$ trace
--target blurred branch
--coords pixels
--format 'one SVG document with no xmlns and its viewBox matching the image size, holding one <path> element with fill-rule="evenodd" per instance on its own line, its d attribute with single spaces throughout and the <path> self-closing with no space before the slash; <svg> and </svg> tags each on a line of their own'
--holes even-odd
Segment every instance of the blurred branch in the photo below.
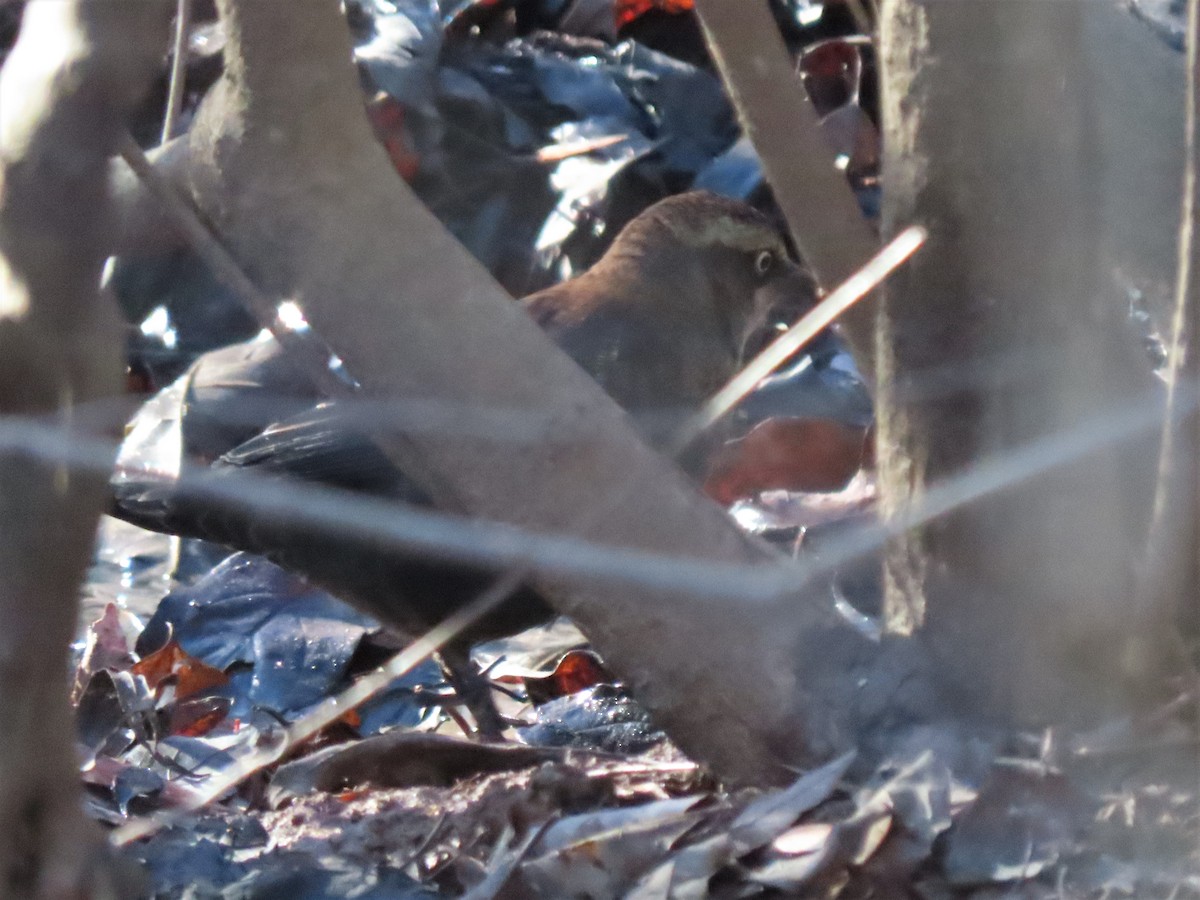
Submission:
<svg viewBox="0 0 1200 900">
<path fill-rule="evenodd" d="M 895 237 L 850 278 L 836 289 L 749 362 L 696 413 L 675 438 L 675 447 L 684 448 L 701 433 L 725 415 L 767 377 L 794 356 L 840 315 L 881 284 L 887 276 L 918 250 L 926 238 L 926 232 L 918 226 L 910 226 Z"/>
<path fill-rule="evenodd" d="M 165 144 L 175 136 L 181 111 L 186 78 L 191 18 L 191 0 L 177 0 L 172 62 L 167 103 L 161 135 L 160 144 Z"/>
<path fill-rule="evenodd" d="M 165 41 L 166 7 L 162 2 L 44 0 L 27 5 L 20 37 L 0 76 L 0 415 L 40 417 L 60 445 L 70 445 L 75 404 L 120 389 L 121 344 L 117 310 L 100 302 L 97 289 L 111 225 L 107 177 L 119 130 L 148 85 Z M 0 633 L 5 635 L 0 670 L 0 895 L 18 897 L 121 895 L 100 866 L 98 836 L 82 818 L 73 751 L 74 737 L 66 691 L 67 646 L 74 631 L 79 583 L 87 565 L 104 493 L 104 474 L 74 472 L 57 457 L 34 458 L 9 451 L 0 454 Z"/>
<path fill-rule="evenodd" d="M 1188 0 L 1187 63 L 1185 105 L 1185 143 L 1174 303 L 1165 376 L 1167 395 L 1152 516 L 1137 586 L 1140 605 L 1176 612 L 1180 619 L 1166 630 L 1176 636 L 1182 621 L 1196 622 L 1200 597 L 1200 461 L 1200 419 L 1190 414 L 1189 396 L 1200 384 L 1200 355 L 1195 344 L 1200 331 L 1200 281 L 1197 277 L 1197 220 L 1200 215 L 1200 37 L 1200 0 Z M 1189 653 L 1176 647 L 1180 660 L 1189 660 Z"/>
<path fill-rule="evenodd" d="M 881 110 L 884 126 L 884 228 L 890 234 L 915 221 L 929 229 L 928 245 L 891 281 L 879 309 L 876 410 L 880 512 L 887 518 L 922 504 L 932 487 L 979 468 L 981 460 L 1017 458 L 1027 447 L 1053 443 L 1079 421 L 1119 423 L 1139 403 L 1138 418 L 1161 421 L 1160 391 L 1112 283 L 1110 204 L 1096 186 L 1115 170 L 1111 133 L 1097 127 L 1096 109 L 1111 109 L 1117 94 L 1100 74 L 1108 67 L 1109 5 L 1085 2 L 945 4 L 890 0 L 881 9 Z M 1162 652 L 1161 617 L 1131 601 L 1135 574 L 1130 564 L 1144 548 L 1158 445 L 1143 438 L 1096 451 L 1049 472 L 1034 465 L 1003 491 L 932 526 L 898 536 L 885 553 L 885 620 L 890 634 L 920 633 L 947 675 L 963 688 L 964 709 L 1022 725 L 1123 713 L 1172 666 Z M 933 366 L 975 368 L 979 358 L 1054 346 L 1057 356 L 1050 367 L 913 401 L 910 384 Z"/>
<path fill-rule="evenodd" d="M 162 209 L 198 256 L 207 264 L 216 278 L 234 292 L 245 308 L 286 349 L 297 364 L 302 365 L 314 384 L 328 397 L 348 396 L 354 392 L 350 384 L 335 377 L 328 366 L 329 354 L 326 348 L 318 345 L 314 335 L 293 331 L 278 319 L 278 300 L 267 296 L 245 273 L 240 265 L 222 245 L 188 200 L 169 178 L 153 165 L 127 132 L 120 143 L 120 156 L 161 205 Z M 185 7 L 187 0 L 180 0 Z"/>
<path fill-rule="evenodd" d="M 740 564 L 630 549 L 557 535 L 546 535 L 499 523 L 472 520 L 319 485 L 265 476 L 248 470 L 184 466 L 177 479 L 140 469 L 122 469 L 118 476 L 138 486 L 152 487 L 160 477 L 165 495 L 203 502 L 213 512 L 244 514 L 248 518 L 287 521 L 335 543 L 369 545 L 377 550 L 430 558 L 453 564 L 497 570 L 526 566 L 535 573 L 578 584 L 600 583 L 623 587 L 686 592 L 697 599 L 762 602 L 789 597 L 849 562 L 881 548 L 888 538 L 939 518 L 980 499 L 1152 431 L 1159 423 L 1159 410 L 1147 400 L 1111 411 L 990 459 L 981 460 L 968 471 L 931 487 L 921 499 L 882 524 L 859 527 L 823 546 L 821 557 L 800 563 L 777 556 L 764 563 Z M 74 437 L 69 443 L 59 433 L 37 421 L 12 419 L 0 425 L 0 450 L 58 461 L 81 472 L 107 472 L 115 447 L 99 439 Z M 1187 417 L 1197 408 L 1196 394 L 1182 391 L 1173 414 Z"/>
<path fill-rule="evenodd" d="M 834 154 L 820 130 L 818 114 L 808 98 L 765 0 L 696 0 L 696 7 L 717 64 L 738 111 L 743 127 L 758 153 L 767 178 L 797 246 L 823 286 L 830 287 L 849 279 L 878 249 L 879 240 L 862 213 L 844 175 L 834 167 Z M 873 326 L 874 309 L 861 304 L 847 313 L 844 324 L 856 361 L 870 385 L 874 371 Z"/>
<path fill-rule="evenodd" d="M 123 158 L 118 155 L 109 161 L 113 222 L 108 250 L 113 255 L 161 252 L 184 246 L 184 235 L 161 201 Z M 189 162 L 189 146 L 185 135 L 150 150 L 146 156 L 161 178 L 172 184 L 185 177 Z"/>
</svg>

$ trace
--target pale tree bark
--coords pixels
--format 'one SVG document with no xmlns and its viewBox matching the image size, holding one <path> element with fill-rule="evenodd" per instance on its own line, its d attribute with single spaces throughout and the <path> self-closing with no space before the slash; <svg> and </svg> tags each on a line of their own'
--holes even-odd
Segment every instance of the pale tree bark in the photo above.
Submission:
<svg viewBox="0 0 1200 900">
<path fill-rule="evenodd" d="M 1127 299 L 1112 282 L 1106 261 L 1120 204 L 1105 198 L 1108 174 L 1138 162 L 1113 158 L 1114 135 L 1100 124 L 1115 100 L 1104 77 L 1110 45 L 1101 39 L 1113 11 L 1088 0 L 1018 3 L 891 0 L 882 7 L 885 144 L 885 237 L 916 221 L 930 228 L 930 243 L 892 284 L 880 318 L 878 372 L 880 482 L 885 516 L 922 500 L 930 486 L 952 476 L 967 477 L 980 462 L 1010 456 L 1021 447 L 1094 424 L 1116 425 L 1160 404 L 1148 360 L 1127 320 Z M 1041 723 L 1124 709 L 1161 684 L 1159 676 L 1173 664 L 1156 604 L 1135 602 L 1133 587 L 1151 499 L 1156 442 L 1149 430 L 1122 445 L 1106 444 L 1044 472 L 1053 450 L 1038 455 L 1018 484 L 893 542 L 885 565 L 889 626 L 900 633 L 922 628 L 974 709 L 991 710 L 1021 723 Z"/>
<path fill-rule="evenodd" d="M 116 307 L 99 301 L 98 286 L 108 231 L 107 166 L 126 119 L 160 62 L 169 8 L 159 2 L 37 0 L 28 5 L 20 38 L 0 75 L 0 412 L 8 428 L 24 417 L 53 423 L 66 443 L 79 429 L 71 412 L 79 403 L 120 390 L 121 344 Z M 67 647 L 74 631 L 78 592 L 104 494 L 102 478 L 79 477 L 53 461 L 0 453 L 0 838 L 0 893 L 9 898 L 104 895 L 99 836 L 82 818 L 67 686 Z"/>
</svg>

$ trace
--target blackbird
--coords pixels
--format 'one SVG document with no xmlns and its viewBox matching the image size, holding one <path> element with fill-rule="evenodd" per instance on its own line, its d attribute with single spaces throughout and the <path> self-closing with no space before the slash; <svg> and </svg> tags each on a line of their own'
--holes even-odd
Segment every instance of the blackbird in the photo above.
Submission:
<svg viewBox="0 0 1200 900">
<path fill-rule="evenodd" d="M 524 307 L 555 341 L 632 415 L 651 443 L 663 443 L 674 427 L 735 373 L 743 356 L 770 326 L 776 312 L 791 319 L 807 310 L 817 298 L 816 284 L 807 270 L 789 260 L 780 234 L 765 215 L 742 203 L 708 193 L 693 192 L 662 200 L 631 220 L 594 267 L 578 277 L 525 298 Z M 247 514 L 212 509 L 166 485 L 124 477 L 113 483 L 113 515 L 147 528 L 210 541 L 262 555 L 328 589 L 405 634 L 420 634 L 479 594 L 495 574 L 407 556 L 358 540 L 342 539 L 282 520 L 260 521 Z M 215 470 L 251 469 L 271 476 L 307 479 L 414 504 L 430 501 L 365 435 L 348 426 L 337 403 L 324 403 L 267 429 L 223 454 L 214 464 Z M 552 610 L 533 589 L 525 587 L 475 625 L 444 656 L 461 661 L 472 642 L 512 633 L 551 618 Z"/>
</svg>

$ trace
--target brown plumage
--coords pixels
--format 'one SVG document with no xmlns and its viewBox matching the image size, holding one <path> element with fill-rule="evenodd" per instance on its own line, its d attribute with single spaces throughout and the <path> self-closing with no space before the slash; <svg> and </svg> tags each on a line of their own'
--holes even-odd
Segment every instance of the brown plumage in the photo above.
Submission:
<svg viewBox="0 0 1200 900">
<path fill-rule="evenodd" d="M 746 204 L 707 192 L 692 192 L 668 198 L 648 208 L 627 225 L 601 259 L 581 276 L 526 297 L 522 304 L 557 343 L 639 421 L 652 443 L 665 438 L 672 426 L 696 408 L 737 372 L 750 343 L 776 312 L 794 318 L 810 308 L 819 293 L 809 272 L 789 260 L 780 234 L 767 217 Z"/>
</svg>

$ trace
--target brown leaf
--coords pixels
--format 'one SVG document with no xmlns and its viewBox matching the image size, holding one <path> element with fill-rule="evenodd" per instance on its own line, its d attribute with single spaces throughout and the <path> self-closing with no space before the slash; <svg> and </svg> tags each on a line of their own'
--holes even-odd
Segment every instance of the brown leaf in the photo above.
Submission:
<svg viewBox="0 0 1200 900">
<path fill-rule="evenodd" d="M 613 683 L 614 677 L 610 674 L 597 654 L 589 650 L 573 650 L 563 655 L 552 673 L 544 678 L 524 678 L 527 693 L 533 703 L 540 704 L 556 698 L 570 695 L 598 684 Z"/>
<path fill-rule="evenodd" d="M 207 691 L 212 688 L 226 684 L 229 679 L 224 672 L 185 654 L 177 670 L 178 678 L 176 692 L 176 696 L 181 699 L 197 695 Z"/>
<path fill-rule="evenodd" d="M 228 697 L 209 697 L 207 698 L 192 698 L 176 704 L 171 713 L 169 733 L 191 737 L 200 737 L 208 733 L 225 719 L 232 704 Z"/>
<path fill-rule="evenodd" d="M 102 615 L 89 627 L 85 648 L 76 672 L 72 698 L 77 701 L 91 676 L 100 670 L 123 671 L 129 668 L 133 660 L 120 620 L 121 612 L 115 604 L 108 602 Z"/>
<path fill-rule="evenodd" d="M 170 640 L 165 646 L 137 662 L 132 669 L 133 673 L 142 676 L 151 688 L 157 690 L 173 675 L 176 683 L 176 696 L 180 699 L 196 695 L 211 688 L 228 683 L 228 676 L 223 672 L 189 655 L 175 640 Z"/>
<path fill-rule="evenodd" d="M 133 674 L 142 676 L 152 690 L 157 690 L 162 683 L 169 677 L 174 674 L 176 665 L 180 659 L 187 656 L 178 643 L 173 639 L 158 650 L 139 660 L 132 668 Z"/>
<path fill-rule="evenodd" d="M 758 425 L 742 439 L 725 446 L 711 465 L 705 485 L 705 492 L 722 504 L 728 505 L 739 499 L 751 497 L 763 491 L 777 489 L 801 492 L 830 492 L 842 489 L 862 466 L 866 455 L 867 433 L 863 428 L 821 419 L 773 418 Z"/>
</svg>

